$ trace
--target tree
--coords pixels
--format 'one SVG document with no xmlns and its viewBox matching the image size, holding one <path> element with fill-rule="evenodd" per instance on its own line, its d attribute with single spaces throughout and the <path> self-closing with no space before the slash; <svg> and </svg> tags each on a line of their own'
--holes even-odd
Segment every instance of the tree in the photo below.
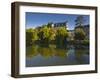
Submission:
<svg viewBox="0 0 100 80">
<path fill-rule="evenodd" d="M 75 37 L 74 35 L 75 40 L 84 40 L 86 35 L 83 29 L 82 28 L 78 28 L 76 29 L 75 30 Z"/>
<path fill-rule="evenodd" d="M 56 30 L 52 28 L 49 28 L 49 38 L 48 36 L 49 40 L 50 41 L 55 40 L 56 32 Z"/>
<path fill-rule="evenodd" d="M 85 21 L 84 16 L 81 15 L 77 17 L 75 21 L 76 22 L 76 26 L 79 27 L 79 26 L 83 26 Z"/>
<path fill-rule="evenodd" d="M 37 40 L 38 40 L 37 30 L 33 29 L 26 29 L 26 45 L 30 45 Z"/>
<path fill-rule="evenodd" d="M 33 34 L 32 41 L 35 41 L 39 39 L 38 34 L 38 30 L 37 29 L 33 29 Z"/>
<path fill-rule="evenodd" d="M 50 28 L 52 27 L 52 22 L 48 22 L 47 27 Z"/>
<path fill-rule="evenodd" d="M 38 36 L 40 41 L 43 41 L 44 37 L 43 36 L 43 30 L 42 29 L 44 28 L 41 28 L 38 32 Z"/>
<path fill-rule="evenodd" d="M 48 43 L 52 40 L 53 40 L 55 35 L 54 36 L 54 32 L 55 30 L 49 27 L 48 28 L 45 24 L 45 26 L 43 26 L 40 30 L 38 34 L 39 38 L 39 40 L 43 42 Z"/>
<path fill-rule="evenodd" d="M 49 27 L 48 29 L 48 27 L 44 27 L 43 30 L 43 36 L 46 43 L 47 41 L 47 43 L 51 41 L 52 40 L 54 40 L 55 36 L 55 30 L 54 29 Z"/>
<path fill-rule="evenodd" d="M 31 29 L 26 29 L 26 45 L 28 45 L 32 44 L 33 32 L 33 30 Z"/>
<path fill-rule="evenodd" d="M 68 36 L 68 33 L 65 27 L 60 27 L 57 29 L 56 38 L 56 42 L 60 44 L 66 43 L 65 42 Z"/>
</svg>

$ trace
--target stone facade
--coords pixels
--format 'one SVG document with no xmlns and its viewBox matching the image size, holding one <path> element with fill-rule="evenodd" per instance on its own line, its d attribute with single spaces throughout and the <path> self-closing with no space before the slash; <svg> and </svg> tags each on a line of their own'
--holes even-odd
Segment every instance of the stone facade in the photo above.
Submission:
<svg viewBox="0 0 100 80">
<path fill-rule="evenodd" d="M 66 27 L 67 29 L 68 25 L 68 22 L 66 20 L 65 22 L 53 23 L 52 22 L 52 27 Z"/>
</svg>

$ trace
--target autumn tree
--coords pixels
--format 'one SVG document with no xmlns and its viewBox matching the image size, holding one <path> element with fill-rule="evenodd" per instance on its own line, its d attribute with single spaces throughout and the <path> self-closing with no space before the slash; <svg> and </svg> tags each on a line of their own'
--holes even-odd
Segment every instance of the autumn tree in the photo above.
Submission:
<svg viewBox="0 0 100 80">
<path fill-rule="evenodd" d="M 82 28 L 78 28 L 76 29 L 75 30 L 75 37 L 74 35 L 75 40 L 84 40 L 86 35 L 83 29 Z"/>
</svg>

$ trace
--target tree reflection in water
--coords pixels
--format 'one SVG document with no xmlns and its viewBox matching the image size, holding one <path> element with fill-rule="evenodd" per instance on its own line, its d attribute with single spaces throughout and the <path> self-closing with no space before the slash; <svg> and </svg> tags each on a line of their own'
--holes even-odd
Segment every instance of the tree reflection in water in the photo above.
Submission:
<svg viewBox="0 0 100 80">
<path fill-rule="evenodd" d="M 88 46 L 78 45 L 71 45 L 63 46 L 51 44 L 48 45 L 46 44 L 47 45 L 43 44 L 37 45 L 33 44 L 35 45 L 26 48 L 26 66 L 29 67 L 40 66 L 55 65 L 70 65 L 85 64 L 89 64 L 89 48 Z"/>
<path fill-rule="evenodd" d="M 66 54 L 68 50 L 66 49 L 64 49 L 56 48 L 56 45 L 51 45 L 51 44 L 47 46 L 43 45 L 39 46 L 40 45 L 34 45 L 26 48 L 26 54 L 27 58 L 33 58 L 35 56 L 40 55 L 44 57 L 45 58 L 49 58 L 55 56 L 62 57 L 63 58 L 68 55 L 66 55 Z"/>
</svg>

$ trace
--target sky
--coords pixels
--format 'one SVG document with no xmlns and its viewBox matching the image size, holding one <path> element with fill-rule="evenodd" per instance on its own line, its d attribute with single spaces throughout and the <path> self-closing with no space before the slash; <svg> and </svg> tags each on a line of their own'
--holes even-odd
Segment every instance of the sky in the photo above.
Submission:
<svg viewBox="0 0 100 80">
<path fill-rule="evenodd" d="M 76 18 L 80 15 L 74 14 L 60 14 L 46 13 L 40 13 L 26 12 L 26 17 L 25 15 L 26 19 L 25 18 L 26 22 L 25 21 L 26 25 L 25 23 L 26 28 L 33 28 L 47 24 L 49 22 L 57 23 L 62 22 L 68 21 L 68 28 L 69 30 L 73 30 L 75 27 L 75 22 Z M 89 15 L 81 15 L 84 17 L 85 21 L 85 25 L 89 24 L 90 20 L 89 22 Z"/>
</svg>

